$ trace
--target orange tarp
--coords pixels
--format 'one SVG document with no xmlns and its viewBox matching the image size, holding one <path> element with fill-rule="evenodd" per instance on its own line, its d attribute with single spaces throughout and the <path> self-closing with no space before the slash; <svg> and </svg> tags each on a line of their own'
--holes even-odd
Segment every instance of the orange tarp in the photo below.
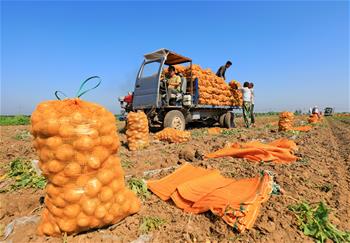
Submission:
<svg viewBox="0 0 350 243">
<path fill-rule="evenodd" d="M 164 200 L 171 198 L 174 202 L 176 206 L 187 212 L 198 214 L 209 210 L 219 216 L 227 223 L 233 227 L 236 227 L 239 231 L 243 231 L 252 227 L 258 214 L 261 203 L 266 201 L 272 192 L 273 178 L 266 171 L 263 175 L 253 178 L 237 180 L 225 178 L 216 170 L 207 170 L 193 166 L 189 164 L 186 164 L 173 173 L 159 180 L 154 180 L 147 183 L 150 190 Z M 191 179 L 184 175 L 192 174 Z M 206 175 L 203 171 L 207 171 Z"/>
<path fill-rule="evenodd" d="M 311 130 L 313 128 L 311 126 L 307 125 L 305 126 L 293 127 L 293 129 L 291 130 L 298 131 L 307 132 Z"/>
<path fill-rule="evenodd" d="M 240 158 L 245 158 L 254 161 L 258 162 L 265 161 L 269 161 L 279 163 L 284 163 L 295 162 L 298 158 L 293 154 L 293 150 L 297 149 L 295 142 L 287 139 L 282 138 L 274 141 L 268 144 L 264 144 L 258 141 L 253 141 L 245 143 L 235 143 L 229 147 L 226 147 L 215 152 L 206 155 L 206 158 L 215 158 L 229 156 Z"/>
</svg>

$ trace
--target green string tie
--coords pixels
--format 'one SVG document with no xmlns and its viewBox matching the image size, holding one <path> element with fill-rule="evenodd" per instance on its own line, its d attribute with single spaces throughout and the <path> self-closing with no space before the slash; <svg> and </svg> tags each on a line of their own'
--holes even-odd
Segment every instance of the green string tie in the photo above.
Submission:
<svg viewBox="0 0 350 243">
<path fill-rule="evenodd" d="M 77 97 L 79 98 L 86 93 L 96 88 L 101 84 L 101 80 L 99 76 L 92 76 L 85 80 L 80 86 L 77 92 L 75 97 Z M 64 93 L 61 91 L 57 91 L 56 90 L 55 95 L 58 100 L 62 100 L 62 98 L 64 99 L 69 97 Z M 93 79 L 97 79 L 98 81 L 96 85 L 91 88 L 85 88 L 86 84 Z"/>
</svg>

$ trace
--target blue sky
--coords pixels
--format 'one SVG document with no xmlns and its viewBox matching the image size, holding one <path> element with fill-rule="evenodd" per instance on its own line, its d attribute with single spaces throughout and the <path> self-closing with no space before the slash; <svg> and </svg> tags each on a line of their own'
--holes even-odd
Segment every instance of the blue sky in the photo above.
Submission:
<svg viewBox="0 0 350 243">
<path fill-rule="evenodd" d="M 274 1 L 194 2 L 168 2 L 64 1 L 59 2 L 49 1 L 2 1 L 1 26 L 2 34 L 1 114 L 30 114 L 39 102 L 54 98 L 54 91 L 60 90 L 73 97 L 83 79 L 93 75 L 100 75 L 103 81 L 99 88 L 83 96 L 84 99 L 102 104 L 115 113 L 119 111 L 118 97 L 133 89 L 136 73 L 143 59 L 143 54 L 165 47 L 192 58 L 194 63 L 215 70 L 229 59 L 234 64 L 226 73 L 227 80 L 235 79 L 241 82 L 248 80 L 255 83 L 256 107 L 258 111 L 306 109 L 313 105 L 334 107 L 339 111 L 349 111 L 349 3 L 345 1 L 288 1 L 278 2 Z"/>
</svg>

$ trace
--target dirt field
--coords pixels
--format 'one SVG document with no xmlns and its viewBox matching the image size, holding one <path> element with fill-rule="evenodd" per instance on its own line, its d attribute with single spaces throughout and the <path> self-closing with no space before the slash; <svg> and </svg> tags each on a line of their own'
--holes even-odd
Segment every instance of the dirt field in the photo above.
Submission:
<svg viewBox="0 0 350 243">
<path fill-rule="evenodd" d="M 67 237 L 67 242 L 129 242 L 138 238 L 141 234 L 139 230 L 140 220 L 146 216 L 157 216 L 167 221 L 159 230 L 154 231 L 149 234 L 150 242 L 205 242 L 206 240 L 222 242 L 314 242 L 311 238 L 305 236 L 298 229 L 295 218 L 286 206 L 297 203 L 295 200 L 314 202 L 324 201 L 332 210 L 331 221 L 342 230 L 350 230 L 350 121 L 348 117 L 325 118 L 323 122 L 313 128 L 310 132 L 297 134 L 289 133 L 278 133 L 276 124 L 277 116 L 257 117 L 257 127 L 248 130 L 242 127 L 242 121 L 238 120 L 238 126 L 231 135 L 205 135 L 206 128 L 197 128 L 192 130 L 192 140 L 185 144 L 169 144 L 153 141 L 150 147 L 144 151 L 131 152 L 127 150 L 125 145 L 126 139 L 124 134 L 119 134 L 123 145 L 119 152 L 124 167 L 127 175 L 142 177 L 144 171 L 179 165 L 187 161 L 199 166 L 219 169 L 226 177 L 240 178 L 253 177 L 262 170 L 269 170 L 273 172 L 277 183 L 286 191 L 285 195 L 273 196 L 264 204 L 253 229 L 240 234 L 236 233 L 220 219 L 213 217 L 210 213 L 195 215 L 187 214 L 177 208 L 170 202 L 164 202 L 154 195 L 145 201 L 140 212 L 111 227 Z M 222 147 L 229 142 L 242 141 L 249 141 L 255 139 L 267 142 L 279 137 L 287 137 L 295 140 L 299 148 L 297 155 L 301 158 L 296 162 L 289 165 L 278 165 L 270 163 L 258 164 L 241 159 L 229 158 L 223 158 L 203 160 L 202 155 Z M 34 215 L 40 215 L 41 210 L 39 200 L 45 193 L 40 190 L 26 189 L 21 191 L 0 193 L 0 222 L 3 227 L 18 217 Z M 1 142 L 0 146 L 1 168 L 0 173 L 4 174 L 7 168 L 3 167 L 15 158 L 37 159 L 37 155 L 31 145 L 31 138 L 15 139 L 15 135 L 27 130 L 29 126 L 3 126 L 1 130 Z M 62 242 L 61 238 L 37 237 L 36 232 L 36 223 L 29 223 L 16 227 L 7 240 L 15 242 Z M 150 177 L 159 179 L 174 170 L 166 170 Z M 0 188 L 6 187 L 7 181 L 3 179 L 0 183 Z M 306 117 L 297 117 L 297 121 L 306 120 Z"/>
</svg>

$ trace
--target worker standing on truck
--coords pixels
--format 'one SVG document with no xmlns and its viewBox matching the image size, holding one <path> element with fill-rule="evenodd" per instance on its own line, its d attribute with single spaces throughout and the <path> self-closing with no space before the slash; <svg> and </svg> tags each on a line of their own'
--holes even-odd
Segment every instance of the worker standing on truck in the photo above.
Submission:
<svg viewBox="0 0 350 243">
<path fill-rule="evenodd" d="M 218 77 L 221 77 L 225 80 L 226 79 L 225 76 L 226 69 L 230 67 L 232 64 L 232 62 L 231 61 L 227 61 L 225 65 L 221 66 L 218 70 L 216 74 Z"/>
<path fill-rule="evenodd" d="M 250 117 L 251 123 L 254 128 L 255 124 L 255 120 L 254 107 L 254 100 L 255 96 L 254 91 L 254 85 L 251 81 L 251 83 L 249 83 L 249 87 L 251 92 L 251 114 L 250 114 L 251 116 Z"/>
<path fill-rule="evenodd" d="M 251 127 L 250 126 L 251 112 L 251 91 L 249 88 L 249 82 L 244 82 L 242 89 L 241 87 L 240 89 L 242 93 L 243 99 L 243 107 L 242 105 L 244 121 L 247 128 Z"/>
</svg>

